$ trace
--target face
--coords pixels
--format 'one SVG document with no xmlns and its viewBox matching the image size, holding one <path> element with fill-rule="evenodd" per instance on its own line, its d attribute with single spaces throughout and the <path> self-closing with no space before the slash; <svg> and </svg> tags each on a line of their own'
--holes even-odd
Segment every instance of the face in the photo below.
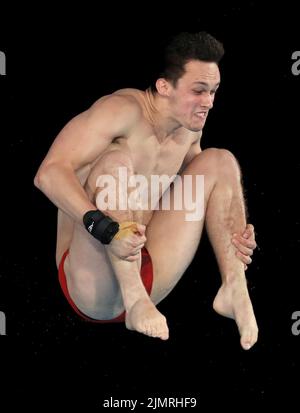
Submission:
<svg viewBox="0 0 300 413">
<path fill-rule="evenodd" d="M 193 60 L 189 62 L 185 65 L 186 72 L 184 74 L 177 82 L 176 87 L 170 85 L 170 107 L 174 116 L 181 125 L 187 129 L 193 131 L 199 131 L 203 129 L 209 110 L 212 108 L 216 92 L 220 83 L 220 74 L 219 69 L 216 63 L 205 62 Z"/>
</svg>

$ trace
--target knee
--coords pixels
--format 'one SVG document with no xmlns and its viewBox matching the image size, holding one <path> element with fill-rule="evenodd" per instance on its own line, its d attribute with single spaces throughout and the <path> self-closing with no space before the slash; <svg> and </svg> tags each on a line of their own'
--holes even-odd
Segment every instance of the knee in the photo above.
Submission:
<svg viewBox="0 0 300 413">
<path fill-rule="evenodd" d="M 101 164 L 101 168 L 103 172 L 104 173 L 108 173 L 115 169 L 120 168 L 118 167 L 123 167 L 127 168 L 128 172 L 129 173 L 133 173 L 133 163 L 131 158 L 130 155 L 118 150 L 108 152 L 103 155 L 98 162 Z"/>
<path fill-rule="evenodd" d="M 207 148 L 202 153 L 209 158 L 210 164 L 214 167 L 215 171 L 217 171 L 223 174 L 226 173 L 236 174 L 236 175 L 240 176 L 240 168 L 237 160 L 235 156 L 230 151 L 226 149 L 212 148 Z"/>
<path fill-rule="evenodd" d="M 131 159 L 129 155 L 118 150 L 108 152 L 102 155 L 101 157 L 93 167 L 87 181 L 88 186 L 94 191 L 98 185 L 99 181 L 104 178 L 102 177 L 109 176 L 118 179 L 119 177 L 120 168 L 126 168 L 127 177 L 133 174 L 133 164 Z"/>
</svg>

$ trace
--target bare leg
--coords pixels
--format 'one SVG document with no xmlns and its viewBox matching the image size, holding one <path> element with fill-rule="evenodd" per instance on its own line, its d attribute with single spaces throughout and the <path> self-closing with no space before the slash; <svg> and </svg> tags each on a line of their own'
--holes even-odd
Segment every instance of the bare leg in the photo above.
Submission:
<svg viewBox="0 0 300 413">
<path fill-rule="evenodd" d="M 110 253 L 108 248 L 94 238 L 80 225 L 74 223 L 72 219 L 62 211 L 58 211 L 56 261 L 58 266 L 64 252 L 69 248 L 69 253 L 64 263 L 64 269 L 66 276 L 69 293 L 77 306 L 84 314 L 95 319 L 106 320 L 114 318 L 124 311 L 124 306 L 127 311 L 126 327 L 133 329 L 153 337 L 168 338 L 168 330 L 165 318 L 155 307 L 146 292 L 140 278 L 141 257 L 139 253 L 139 260 L 131 263 L 117 258 Z M 115 169 L 120 166 L 126 166 L 132 171 L 130 161 L 119 152 L 111 152 L 102 157 L 95 165 L 86 167 L 76 173 L 91 200 L 95 201 L 96 181 L 99 174 L 107 174 L 116 173 Z M 121 222 L 125 220 L 134 220 L 145 224 L 150 220 L 151 213 L 142 214 L 137 212 L 125 211 L 120 211 L 116 219 Z"/>
<path fill-rule="evenodd" d="M 227 151 L 223 155 L 227 160 L 223 163 L 222 172 L 210 196 L 207 207 L 206 220 L 206 226 L 209 237 L 217 258 L 222 278 L 222 285 L 213 303 L 213 308 L 221 315 L 235 319 L 238 326 L 241 337 L 241 344 L 244 349 L 249 349 L 257 340 L 258 330 L 252 306 L 248 292 L 243 263 L 237 258 L 235 249 L 232 244 L 231 239 L 233 233 L 241 233 L 246 225 L 246 219 L 245 208 L 241 184 L 240 171 L 236 160 Z"/>
<path fill-rule="evenodd" d="M 111 250 L 110 246 L 106 246 L 106 251 L 119 284 L 126 313 L 126 324 L 127 328 L 134 330 L 153 337 L 158 337 L 164 340 L 168 338 L 168 329 L 165 317 L 159 312 L 151 300 L 146 291 L 140 276 L 140 263 L 123 260 L 114 255 Z M 133 169 L 131 159 L 123 153 L 118 151 L 113 151 L 105 154 L 94 168 L 87 181 L 88 188 L 94 193 L 96 192 L 96 183 L 99 176 L 104 175 L 109 175 L 114 177 L 117 184 L 116 190 L 118 195 L 125 196 L 119 189 L 119 167 L 126 168 L 127 172 L 128 178 L 133 175 Z M 111 217 L 119 222 L 128 221 L 135 221 L 143 224 L 143 214 L 141 211 L 119 210 L 119 205 L 117 201 L 117 210 L 113 211 L 107 211 Z M 97 197 L 96 199 L 97 208 L 101 209 L 101 206 L 97 204 Z"/>
<path fill-rule="evenodd" d="M 183 173 L 188 175 L 203 174 L 205 178 L 205 200 L 208 231 L 219 263 L 223 284 L 216 297 L 213 307 L 221 314 L 235 318 L 242 336 L 241 343 L 247 349 L 243 339 L 250 335 L 252 345 L 256 342 L 257 328 L 250 300 L 248 294 L 243 269 L 234 254 L 235 248 L 229 242 L 232 232 L 244 229 L 245 220 L 243 202 L 236 194 L 241 192 L 239 171 L 233 157 L 228 151 L 212 149 L 204 151 L 191 162 Z M 119 285 L 122 275 L 135 274 L 135 281 L 138 282 L 135 270 L 122 272 L 117 280 L 104 246 L 88 234 L 86 230 L 79 225 L 75 225 L 69 255 L 65 263 L 65 267 L 70 294 L 77 305 L 86 314 L 97 319 L 109 319 L 114 317 L 124 310 L 123 301 Z M 159 210 L 154 212 L 153 216 L 147 228 L 147 241 L 146 245 L 152 258 L 154 269 L 154 278 L 151 298 L 154 303 L 160 302 L 174 287 L 181 277 L 193 258 L 198 246 L 202 231 L 204 220 L 189 222 L 185 220 L 186 211 L 171 210 L 169 211 Z M 137 320 L 141 320 L 140 315 L 146 312 L 137 311 L 136 327 L 132 326 L 128 322 L 127 327 L 140 331 Z M 228 213 L 235 218 L 235 225 L 228 217 Z M 152 334 L 144 323 L 145 334 Z M 224 170 L 226 166 L 229 179 L 225 179 Z M 238 216 L 234 216 L 233 210 L 240 211 Z M 162 316 L 161 322 L 163 326 L 166 320 Z M 216 215 L 224 218 L 215 221 Z M 90 175 L 90 187 L 94 186 Z M 237 202 L 230 201 L 237 198 Z M 227 237 L 222 232 L 226 231 Z"/>
<path fill-rule="evenodd" d="M 200 174 L 205 176 L 205 202 L 207 230 L 218 261 L 222 278 L 222 285 L 214 301 L 214 309 L 221 314 L 236 320 L 241 336 L 241 344 L 245 350 L 249 348 L 257 341 L 257 327 L 250 299 L 248 294 L 243 265 L 235 255 L 235 248 L 231 243 L 231 237 L 233 233 L 242 231 L 245 227 L 245 211 L 240 180 L 240 173 L 237 163 L 232 154 L 225 150 L 209 149 L 204 151 L 193 160 L 184 171 L 182 175 L 191 175 Z M 192 259 L 197 249 L 203 227 L 203 220 L 191 222 L 186 221 L 185 216 L 187 211 L 169 211 L 157 210 L 154 214 L 147 229 L 147 246 L 152 258 L 157 281 L 153 293 L 153 300 L 157 303 L 167 295 L 177 283 Z"/>
</svg>

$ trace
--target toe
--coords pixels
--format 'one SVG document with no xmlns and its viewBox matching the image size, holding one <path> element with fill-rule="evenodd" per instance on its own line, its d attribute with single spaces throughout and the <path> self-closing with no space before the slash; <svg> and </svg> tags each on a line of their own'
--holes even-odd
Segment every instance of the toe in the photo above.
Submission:
<svg viewBox="0 0 300 413">
<path fill-rule="evenodd" d="M 163 340 L 167 340 L 169 337 L 169 330 L 167 326 L 164 326 L 161 330 L 160 338 Z"/>
<path fill-rule="evenodd" d="M 257 339 L 257 332 L 252 330 L 248 330 L 244 332 L 241 337 L 241 346 L 244 348 L 242 349 L 248 350 L 256 343 Z"/>
<path fill-rule="evenodd" d="M 154 326 L 152 326 L 151 329 L 151 334 L 150 332 L 151 337 L 155 337 L 153 338 L 159 337 L 159 334 L 157 328 Z"/>
<path fill-rule="evenodd" d="M 169 336 L 169 333 L 167 332 L 163 332 L 162 334 L 161 332 L 160 338 L 163 340 L 168 340 Z"/>
<path fill-rule="evenodd" d="M 241 340 L 241 345 L 244 350 L 249 350 L 252 346 L 250 342 L 251 341 L 245 341 Z"/>
<path fill-rule="evenodd" d="M 151 337 L 153 337 L 153 326 L 152 328 L 151 324 L 147 324 L 145 327 L 145 334 Z"/>
</svg>

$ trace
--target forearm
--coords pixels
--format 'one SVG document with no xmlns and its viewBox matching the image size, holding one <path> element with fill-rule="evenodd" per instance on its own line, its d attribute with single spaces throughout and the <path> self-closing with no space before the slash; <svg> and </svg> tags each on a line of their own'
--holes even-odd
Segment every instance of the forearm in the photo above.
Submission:
<svg viewBox="0 0 300 413">
<path fill-rule="evenodd" d="M 82 216 L 89 210 L 96 209 L 95 205 L 88 199 L 87 195 L 72 168 L 67 166 L 55 164 L 53 165 L 47 166 L 37 173 L 34 182 L 37 187 L 60 209 L 66 213 L 76 221 L 82 224 Z"/>
</svg>

